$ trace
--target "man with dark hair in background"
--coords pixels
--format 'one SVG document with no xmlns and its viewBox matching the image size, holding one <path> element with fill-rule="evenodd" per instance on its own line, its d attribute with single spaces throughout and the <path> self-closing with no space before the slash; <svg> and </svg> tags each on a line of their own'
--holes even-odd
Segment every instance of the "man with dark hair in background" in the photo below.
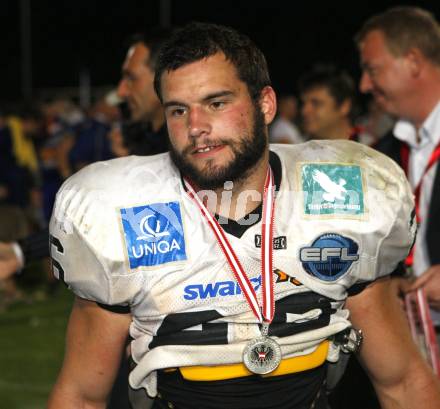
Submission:
<svg viewBox="0 0 440 409">
<path fill-rule="evenodd" d="M 124 142 L 130 153 L 140 155 L 152 155 L 168 151 L 168 137 L 163 109 L 155 92 L 153 84 L 154 78 L 154 70 L 158 52 L 163 42 L 170 35 L 170 30 L 162 29 L 156 29 L 147 34 L 133 36 L 122 69 L 122 77 L 118 87 L 118 96 L 126 101 L 129 111 L 129 121 L 123 125 Z"/>
<path fill-rule="evenodd" d="M 423 286 L 428 301 L 438 308 L 440 304 L 440 254 L 437 247 L 440 242 L 440 169 L 438 162 L 440 152 L 440 27 L 434 16 L 427 11 L 414 7 L 397 7 L 372 17 L 366 21 L 356 38 L 360 53 L 361 65 L 363 70 L 360 85 L 361 92 L 371 93 L 383 110 L 399 119 L 392 132 L 382 139 L 376 148 L 396 160 L 404 169 L 415 194 L 417 216 L 419 227 L 414 249 L 406 261 L 407 266 L 411 268 L 416 276 L 422 276 L 416 282 L 413 289 Z"/>
<path fill-rule="evenodd" d="M 370 145 L 372 141 L 370 136 L 364 133 L 360 127 L 355 127 L 353 123 L 356 117 L 357 112 L 355 83 L 348 73 L 332 65 L 326 65 L 320 64 L 315 66 L 301 77 L 299 81 L 299 88 L 302 105 L 301 110 L 303 129 L 306 135 L 312 139 L 347 139 L 352 140 Z"/>
<path fill-rule="evenodd" d="M 193 23 L 176 32 L 161 50 L 156 67 L 155 87 L 164 108 L 171 141 L 171 153 L 147 157 L 130 157 L 92 165 L 69 179 L 60 192 L 51 223 L 52 254 L 58 277 L 66 281 L 77 295 L 69 323 L 65 361 L 49 401 L 49 408 L 104 407 L 129 331 L 132 338 L 131 349 L 134 366 L 129 378 L 132 388 L 143 388 L 155 397 L 154 408 L 326 408 L 325 381 L 328 360 L 336 362 L 340 352 L 359 349 L 361 338 L 351 325 L 362 328 L 365 339 L 359 354 L 369 371 L 384 408 L 421 406 L 434 409 L 440 405 L 439 387 L 412 343 L 397 301 L 384 302 L 391 290 L 386 276 L 406 253 L 413 239 L 414 229 L 409 230 L 413 202 L 402 172 L 385 157 L 364 146 L 341 142 L 315 141 L 299 146 L 277 146 L 269 151 L 267 126 L 275 116 L 276 102 L 264 56 L 247 37 L 231 29 L 211 24 Z M 376 171 L 398 195 L 383 196 Z M 376 335 L 386 331 L 388 343 Z M 367 208 L 375 217 L 365 217 Z"/>
</svg>

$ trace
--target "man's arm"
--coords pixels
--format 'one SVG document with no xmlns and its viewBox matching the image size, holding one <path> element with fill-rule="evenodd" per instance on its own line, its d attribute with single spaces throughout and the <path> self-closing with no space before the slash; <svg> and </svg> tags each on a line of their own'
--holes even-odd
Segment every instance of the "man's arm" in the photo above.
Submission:
<svg viewBox="0 0 440 409">
<path fill-rule="evenodd" d="M 8 243 L 0 242 L 0 281 L 8 278 L 12 276 L 15 272 L 19 270 L 21 266 L 18 258 L 14 250 L 12 243 Z"/>
<path fill-rule="evenodd" d="M 10 243 L 0 242 L 0 280 L 6 279 L 30 263 L 44 258 L 45 257 L 49 257 L 49 230 L 46 228 L 26 237 L 21 239 L 16 242 Z"/>
<path fill-rule="evenodd" d="M 65 357 L 61 371 L 49 398 L 48 409 L 105 409 L 107 398 L 110 392 L 119 367 L 126 342 L 131 318 L 130 314 L 119 314 L 111 312 L 100 307 L 94 302 L 84 300 L 77 297 L 74 304 L 68 325 Z"/>
<path fill-rule="evenodd" d="M 350 310 L 353 326 L 363 331 L 364 338 L 359 357 L 362 364 L 366 369 L 378 395 L 381 405 L 385 409 L 440 409 L 440 386 L 436 378 L 421 356 L 412 340 L 407 321 L 398 299 L 396 289 L 389 278 L 379 280 L 369 286 L 358 295 L 348 298 L 346 306 Z"/>
</svg>

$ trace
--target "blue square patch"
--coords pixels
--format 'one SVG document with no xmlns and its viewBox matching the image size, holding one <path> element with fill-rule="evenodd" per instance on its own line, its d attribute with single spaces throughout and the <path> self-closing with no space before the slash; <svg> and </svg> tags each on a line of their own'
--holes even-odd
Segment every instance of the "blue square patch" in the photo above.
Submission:
<svg viewBox="0 0 440 409">
<path fill-rule="evenodd" d="M 185 245 L 185 241 L 179 202 L 169 202 L 167 203 L 158 203 L 128 208 L 120 209 L 125 241 L 130 267 L 132 269 L 139 267 L 147 267 L 159 265 L 170 262 L 187 260 Z"/>
</svg>

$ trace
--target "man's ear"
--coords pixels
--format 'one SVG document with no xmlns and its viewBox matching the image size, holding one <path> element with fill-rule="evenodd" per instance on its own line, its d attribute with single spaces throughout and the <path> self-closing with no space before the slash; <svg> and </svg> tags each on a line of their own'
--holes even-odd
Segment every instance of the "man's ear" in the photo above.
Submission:
<svg viewBox="0 0 440 409">
<path fill-rule="evenodd" d="M 418 48 L 412 48 L 406 53 L 405 58 L 406 62 L 409 69 L 410 75 L 414 78 L 418 78 L 421 73 L 423 66 L 424 63 L 426 59 L 422 53 Z"/>
<path fill-rule="evenodd" d="M 260 101 L 259 101 L 261 112 L 263 113 L 266 125 L 270 124 L 275 116 L 277 108 L 276 96 L 274 91 L 272 87 L 266 85 L 261 92 L 260 97 Z"/>
<path fill-rule="evenodd" d="M 340 104 L 340 111 L 344 117 L 349 115 L 352 108 L 352 102 L 351 100 L 347 98 Z"/>
</svg>

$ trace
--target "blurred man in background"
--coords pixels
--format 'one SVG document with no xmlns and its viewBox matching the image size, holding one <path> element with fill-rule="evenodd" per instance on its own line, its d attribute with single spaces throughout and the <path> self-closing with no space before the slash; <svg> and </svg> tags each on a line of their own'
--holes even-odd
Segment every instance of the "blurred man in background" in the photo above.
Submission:
<svg viewBox="0 0 440 409">
<path fill-rule="evenodd" d="M 134 36 L 130 44 L 125 61 L 122 68 L 122 78 L 118 87 L 118 96 L 126 101 L 129 111 L 130 121 L 123 125 L 122 133 L 126 136 L 124 141 L 129 153 L 140 155 L 152 155 L 168 151 L 168 136 L 165 123 L 164 112 L 153 86 L 155 65 L 158 51 L 164 40 L 169 34 L 169 30 L 161 30 L 153 30 L 150 34 Z"/>
<path fill-rule="evenodd" d="M 355 83 L 348 73 L 331 65 L 315 65 L 312 69 L 302 76 L 299 82 L 299 87 L 302 105 L 301 112 L 303 128 L 306 135 L 311 139 L 347 139 L 352 140 L 370 145 L 373 139 L 364 133 L 362 128 L 353 125 L 356 114 L 356 94 Z"/>
<path fill-rule="evenodd" d="M 440 254 L 438 247 L 440 240 L 440 169 L 438 165 L 440 145 L 440 27 L 434 16 L 427 11 L 414 7 L 397 7 L 375 16 L 368 20 L 361 29 L 356 38 L 360 53 L 362 72 L 360 87 L 362 92 L 372 94 L 379 105 L 388 113 L 399 118 L 392 132 L 377 144 L 377 149 L 387 154 L 397 161 L 405 170 L 416 197 L 416 207 L 419 229 L 413 252 L 406 261 L 407 266 L 411 268 L 416 276 L 421 276 L 413 288 L 423 286 L 429 302 L 438 307 L 440 302 Z"/>
</svg>

